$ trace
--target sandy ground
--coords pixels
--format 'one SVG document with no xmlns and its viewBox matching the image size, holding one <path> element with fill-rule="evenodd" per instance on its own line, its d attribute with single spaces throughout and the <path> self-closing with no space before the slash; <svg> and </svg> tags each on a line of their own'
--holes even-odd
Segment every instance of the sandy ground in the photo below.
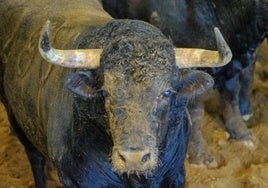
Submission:
<svg viewBox="0 0 268 188">
<path fill-rule="evenodd" d="M 215 169 L 197 168 L 192 166 L 186 161 L 187 180 L 186 184 L 186 188 L 268 188 L 268 47 L 266 46 L 261 49 L 261 55 L 256 66 L 256 73 L 254 81 L 254 88 L 252 98 L 254 112 L 254 116 L 247 124 L 252 130 L 256 138 L 256 146 L 252 149 L 245 147 L 242 143 L 227 139 L 226 134 L 221 127 L 223 123 L 218 113 L 212 109 L 220 109 L 217 98 L 211 99 L 207 102 L 208 109 L 202 124 L 202 131 L 207 141 L 211 151 L 220 162 L 220 167 Z M 15 136 L 11 133 L 3 106 L 0 103 L 0 139 L 1 143 L 0 148 L 0 188 L 30 188 L 34 187 L 34 183 L 29 163 L 25 154 L 24 149 Z"/>
</svg>

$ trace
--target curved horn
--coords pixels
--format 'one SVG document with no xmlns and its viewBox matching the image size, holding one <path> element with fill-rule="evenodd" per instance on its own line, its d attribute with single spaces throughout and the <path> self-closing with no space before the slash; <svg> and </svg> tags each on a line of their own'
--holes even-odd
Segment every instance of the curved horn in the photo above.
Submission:
<svg viewBox="0 0 268 188">
<path fill-rule="evenodd" d="M 49 62 L 53 64 L 59 65 L 64 67 L 75 68 L 82 68 L 95 69 L 99 67 L 100 65 L 100 54 L 102 53 L 102 49 L 93 49 L 61 50 L 55 49 L 51 46 L 49 37 L 50 33 L 49 29 L 50 27 L 50 21 L 47 21 L 41 34 L 41 36 L 39 42 L 39 51 L 42 57 Z"/>
<path fill-rule="evenodd" d="M 217 27 L 215 27 L 214 30 L 217 46 L 218 51 L 207 50 L 203 49 L 180 48 L 174 48 L 175 52 L 176 64 L 179 68 L 202 67 L 216 67 L 223 66 L 230 62 L 232 58 L 232 54 L 231 50 L 226 42 L 223 37 L 221 33 Z"/>
</svg>

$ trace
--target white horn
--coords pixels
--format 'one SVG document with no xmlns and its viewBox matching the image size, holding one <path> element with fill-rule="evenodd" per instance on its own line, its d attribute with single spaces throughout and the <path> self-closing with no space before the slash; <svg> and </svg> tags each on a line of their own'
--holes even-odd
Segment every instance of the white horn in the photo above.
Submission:
<svg viewBox="0 0 268 188">
<path fill-rule="evenodd" d="M 99 67 L 100 65 L 100 56 L 102 52 L 102 49 L 87 49 L 65 50 L 61 50 L 55 49 L 51 46 L 49 37 L 50 33 L 49 29 L 50 27 L 50 21 L 47 21 L 41 34 L 41 36 L 39 42 L 39 51 L 42 57 L 49 62 L 53 64 L 59 65 L 64 67 L 75 68 L 82 68 L 95 69 Z"/>
<path fill-rule="evenodd" d="M 224 39 L 221 33 L 217 27 L 216 28 L 215 26 L 214 31 L 216 38 L 217 47 L 218 51 L 207 50 L 203 49 L 183 48 L 174 48 L 175 52 L 176 64 L 179 68 L 202 67 L 218 67 L 223 66 L 230 62 L 232 58 L 232 53 L 230 48 Z"/>
</svg>

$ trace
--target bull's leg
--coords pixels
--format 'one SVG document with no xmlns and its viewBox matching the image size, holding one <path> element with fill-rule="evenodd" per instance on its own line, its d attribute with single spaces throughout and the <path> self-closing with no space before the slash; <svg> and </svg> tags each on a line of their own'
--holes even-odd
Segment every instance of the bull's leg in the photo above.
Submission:
<svg viewBox="0 0 268 188">
<path fill-rule="evenodd" d="M 239 106 L 240 112 L 242 116 L 245 121 L 249 120 L 249 119 L 252 115 L 252 111 L 251 107 L 250 96 L 252 91 L 253 79 L 255 63 L 250 64 L 247 68 L 243 69 L 239 77 L 240 85 L 241 87 L 239 95 Z"/>
<path fill-rule="evenodd" d="M 36 187 L 41 188 L 46 188 L 45 177 L 45 173 L 44 169 L 45 165 L 45 159 L 43 155 L 37 150 L 27 138 L 23 131 L 22 130 L 19 126 L 17 122 L 12 114 L 9 114 L 9 120 L 14 132 L 15 132 L 20 141 L 23 145 L 25 148 L 25 150 L 30 162 L 36 186 Z"/>
<path fill-rule="evenodd" d="M 201 123 L 204 113 L 204 107 L 202 102 L 198 99 L 196 99 L 189 107 L 189 112 L 191 117 L 192 123 L 192 130 L 188 148 L 189 163 L 200 167 L 205 166 L 209 168 L 214 168 L 218 166 L 217 162 L 216 161 L 213 156 L 209 152 L 207 143 L 204 139 L 202 135 L 201 128 Z"/>
<path fill-rule="evenodd" d="M 225 128 L 228 133 L 229 133 L 231 138 L 239 140 L 250 140 L 252 136 L 252 132 L 249 130 L 244 122 L 240 113 L 239 104 L 239 96 L 241 88 L 239 80 L 239 75 L 236 75 L 231 79 L 226 82 L 225 85 L 224 89 L 220 90 L 221 95 L 224 102 L 224 106 L 223 115 L 225 123 Z"/>
</svg>

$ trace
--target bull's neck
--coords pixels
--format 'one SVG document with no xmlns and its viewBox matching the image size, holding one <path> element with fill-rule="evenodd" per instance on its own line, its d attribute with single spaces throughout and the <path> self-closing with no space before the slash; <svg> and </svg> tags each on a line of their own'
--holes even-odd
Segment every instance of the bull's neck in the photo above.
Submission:
<svg viewBox="0 0 268 188">
<path fill-rule="evenodd" d="M 157 178 L 154 178 L 153 184 L 159 184 L 163 187 L 168 187 L 173 186 L 178 187 L 182 187 L 184 183 L 185 172 L 184 169 L 184 162 L 188 143 L 190 135 L 191 127 L 191 123 L 189 119 L 187 108 L 187 99 L 184 99 L 176 97 L 171 101 L 171 106 L 169 110 L 168 131 L 165 136 L 165 139 L 160 147 L 160 151 L 164 151 L 160 154 L 162 165 L 159 170 Z"/>
<path fill-rule="evenodd" d="M 109 134 L 109 127 L 107 114 L 104 105 L 104 100 L 100 98 L 93 99 L 89 100 L 84 100 L 78 97 L 74 97 L 74 119 L 73 130 L 72 130 L 74 138 L 72 142 L 73 142 L 74 148 L 80 142 L 82 142 L 86 144 L 85 148 L 86 147 L 90 147 L 91 144 L 95 147 L 94 145 L 96 142 L 107 143 L 107 147 L 112 147 L 112 143 L 111 138 Z"/>
<path fill-rule="evenodd" d="M 75 111 L 74 118 L 75 122 L 74 124 L 74 128 L 81 128 L 81 126 L 92 127 L 92 128 L 97 127 L 101 128 L 108 129 L 108 117 L 105 108 L 104 103 L 106 102 L 101 98 L 94 98 L 89 100 L 85 100 L 78 97 L 74 97 L 74 107 Z"/>
</svg>

